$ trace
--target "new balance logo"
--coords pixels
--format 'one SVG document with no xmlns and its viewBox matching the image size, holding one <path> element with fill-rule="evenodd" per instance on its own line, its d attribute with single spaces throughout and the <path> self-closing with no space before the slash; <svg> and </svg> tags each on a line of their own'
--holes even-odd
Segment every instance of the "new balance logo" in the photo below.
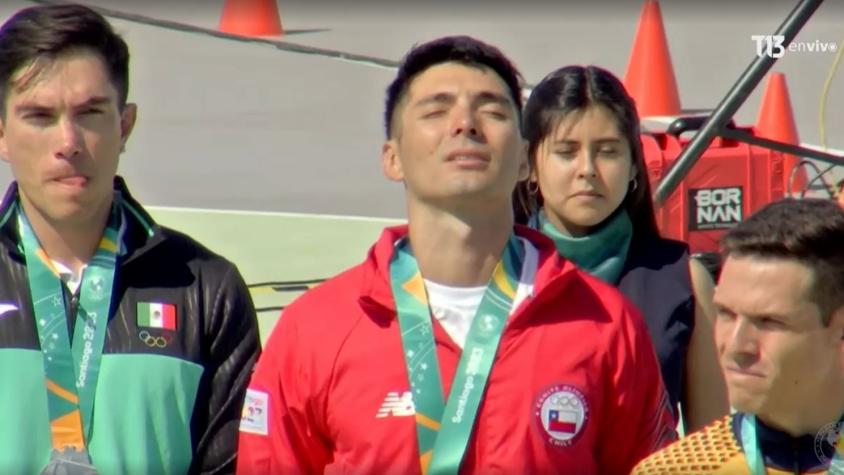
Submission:
<svg viewBox="0 0 844 475">
<path fill-rule="evenodd" d="M 415 408 L 411 391 L 406 391 L 402 393 L 398 392 L 388 392 L 375 418 L 384 418 L 390 416 L 402 417 L 405 416 L 411 416 L 415 414 Z"/>
</svg>

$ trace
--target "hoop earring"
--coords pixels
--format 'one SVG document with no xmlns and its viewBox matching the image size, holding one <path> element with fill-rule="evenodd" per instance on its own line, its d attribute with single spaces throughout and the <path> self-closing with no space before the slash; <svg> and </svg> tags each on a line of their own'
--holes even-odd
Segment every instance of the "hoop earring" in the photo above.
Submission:
<svg viewBox="0 0 844 475">
<path fill-rule="evenodd" d="M 638 186 L 638 182 L 637 177 L 634 177 L 631 181 L 632 183 L 632 187 L 630 191 L 631 192 L 635 192 Z"/>
<path fill-rule="evenodd" d="M 537 195 L 539 191 L 539 189 L 538 182 L 530 181 L 529 180 L 527 187 L 528 193 L 533 196 Z"/>
</svg>

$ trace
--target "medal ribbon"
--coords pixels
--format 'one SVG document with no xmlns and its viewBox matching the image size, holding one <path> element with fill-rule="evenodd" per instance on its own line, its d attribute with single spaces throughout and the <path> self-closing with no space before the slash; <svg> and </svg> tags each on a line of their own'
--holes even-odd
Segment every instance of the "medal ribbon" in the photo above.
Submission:
<svg viewBox="0 0 844 475">
<path fill-rule="evenodd" d="M 400 241 L 390 265 L 391 286 L 396 303 L 404 353 L 415 409 L 417 435 L 422 473 L 437 475 L 457 473 L 465 453 L 502 333 L 513 305 L 525 255 L 524 247 L 515 235 L 510 236 L 501 260 L 497 264 L 472 322 L 447 402 L 443 400 L 443 392 L 436 352 L 431 316 L 424 283 L 415 258 L 409 248 L 407 240 Z"/>
<path fill-rule="evenodd" d="M 18 228 L 24 253 L 38 336 L 43 356 L 50 423 L 53 449 L 60 451 L 69 448 L 83 451 L 90 436 L 94 399 L 103 347 L 110 310 L 120 226 L 122 217 L 119 204 L 113 204 L 109 223 L 94 255 L 83 272 L 72 347 L 69 339 L 65 301 L 59 274 L 38 241 L 22 208 L 19 205 Z"/>
</svg>

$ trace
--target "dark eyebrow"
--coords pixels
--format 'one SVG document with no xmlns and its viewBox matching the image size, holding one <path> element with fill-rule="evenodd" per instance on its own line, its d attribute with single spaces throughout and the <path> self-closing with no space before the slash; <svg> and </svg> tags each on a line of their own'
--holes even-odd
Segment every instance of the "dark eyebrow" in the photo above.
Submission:
<svg viewBox="0 0 844 475">
<path fill-rule="evenodd" d="M 476 107 L 491 103 L 509 107 L 512 103 L 507 96 L 497 93 L 489 91 L 484 91 L 473 97 L 473 102 Z M 452 93 L 440 92 L 422 98 L 413 105 L 413 107 L 423 107 L 432 104 L 450 104 L 456 101 L 456 97 Z"/>
<path fill-rule="evenodd" d="M 475 97 L 474 102 L 479 105 L 483 105 L 489 103 L 491 103 L 509 107 L 512 103 L 508 97 L 498 93 L 487 91 L 483 91 Z"/>
<path fill-rule="evenodd" d="M 90 98 L 81 104 L 74 106 L 74 109 L 80 109 L 88 107 L 104 105 L 108 104 L 112 101 L 109 97 L 105 96 L 95 96 Z"/>
<path fill-rule="evenodd" d="M 744 315 L 748 318 L 752 320 L 758 320 L 767 318 L 768 319 L 772 319 L 784 322 L 790 321 L 789 317 L 785 314 L 771 313 L 762 313 L 758 314 L 752 314 Z"/>
<path fill-rule="evenodd" d="M 18 115 L 22 115 L 32 113 L 48 113 L 53 112 L 51 108 L 34 104 L 23 103 L 15 106 L 14 110 Z"/>
<path fill-rule="evenodd" d="M 790 321 L 789 315 L 785 314 L 766 312 L 743 314 L 745 318 L 756 321 L 767 318 L 786 322 Z M 716 312 L 728 314 L 734 316 L 738 313 L 723 305 L 716 302 L 712 302 Z"/>
<path fill-rule="evenodd" d="M 413 106 L 415 108 L 423 107 L 432 104 L 448 104 L 452 103 L 456 100 L 454 95 L 447 93 L 441 92 L 424 97 L 417 101 Z"/>
<path fill-rule="evenodd" d="M 20 114 L 33 113 L 52 113 L 53 108 L 30 102 L 25 102 L 16 106 L 15 109 L 16 113 Z M 73 106 L 74 109 L 84 109 L 90 107 L 105 105 L 111 102 L 110 98 L 106 96 L 94 96 L 80 104 Z"/>
<path fill-rule="evenodd" d="M 619 138 L 604 138 L 593 141 L 599 145 L 613 145 L 623 143 L 623 140 Z M 556 139 L 552 141 L 552 145 L 579 145 L 581 142 L 577 140 L 567 139 Z"/>
</svg>

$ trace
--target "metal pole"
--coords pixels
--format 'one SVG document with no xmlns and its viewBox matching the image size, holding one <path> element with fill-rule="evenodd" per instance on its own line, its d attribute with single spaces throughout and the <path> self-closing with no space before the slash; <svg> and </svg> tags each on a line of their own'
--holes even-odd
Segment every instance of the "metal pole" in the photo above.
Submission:
<svg viewBox="0 0 844 475">
<path fill-rule="evenodd" d="M 736 112 L 774 64 L 777 59 L 763 54 L 756 57 L 725 97 L 712 113 L 704 125 L 684 149 L 674 164 L 661 181 L 654 196 L 655 205 L 659 206 L 669 197 L 713 140 L 732 118 Z M 801 0 L 774 34 L 784 36 L 783 46 L 787 49 L 800 30 L 824 0 Z"/>
<path fill-rule="evenodd" d="M 844 166 L 844 156 L 839 156 L 821 151 L 793 145 L 754 136 L 746 132 L 727 128 L 719 134 L 722 137 L 731 139 L 749 144 L 763 147 L 787 154 L 808 158 L 838 166 Z"/>
</svg>

